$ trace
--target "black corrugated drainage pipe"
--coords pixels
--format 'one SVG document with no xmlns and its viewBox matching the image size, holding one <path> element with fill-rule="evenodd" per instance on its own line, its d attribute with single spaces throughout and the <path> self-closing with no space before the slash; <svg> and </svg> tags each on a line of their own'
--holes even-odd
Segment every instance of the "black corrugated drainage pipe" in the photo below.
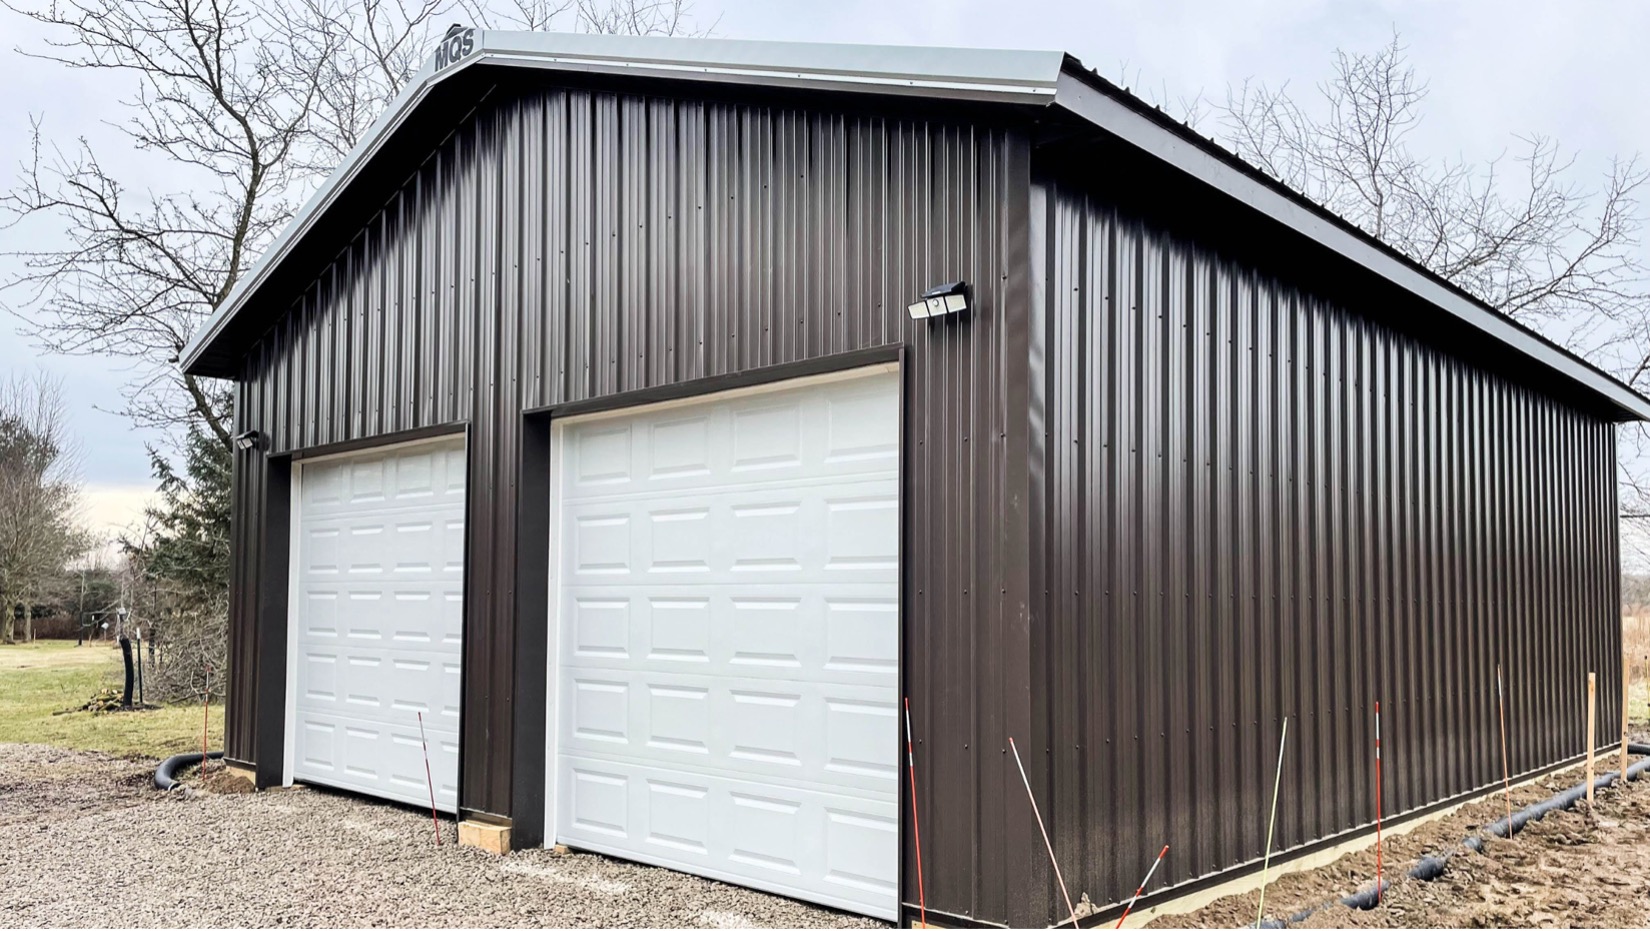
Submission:
<svg viewBox="0 0 1650 931">
<path fill-rule="evenodd" d="M 1586 796 L 1587 786 L 1584 782 L 1572 788 L 1522 809 L 1487 826 L 1484 833 L 1475 834 L 1464 839 L 1463 846 L 1474 852 L 1483 852 L 1488 836 L 1508 837 L 1523 829 L 1529 822 L 1539 820 L 1554 811 L 1569 809 Z M 1257 927 L 1278 929 L 1302 922 L 1316 912 L 1337 903 L 1352 909 L 1365 910 L 1374 908 L 1378 902 L 1376 884 L 1372 883 L 1357 892 L 1298 912 L 1285 919 L 1266 919 Z M 1435 880 L 1444 873 L 1451 854 L 1422 857 L 1407 873 L 1410 878 L 1425 881 Z M 1594 792 L 1611 786 L 1619 777 L 1619 772 L 1612 771 L 1596 778 L 1593 783 Z M 1627 770 L 1627 779 L 1636 779 L 1650 768 L 1650 758 L 1633 763 Z M 1650 744 L 1630 744 L 1628 750 L 1631 755 L 1650 756 Z M 1380 887 L 1382 894 L 1391 888 L 1392 882 L 1381 882 Z"/>
<path fill-rule="evenodd" d="M 192 752 L 173 756 L 162 761 L 155 771 L 154 782 L 156 788 L 165 791 L 170 790 L 178 786 L 175 775 L 180 768 L 202 762 L 202 753 Z M 215 751 L 208 754 L 208 759 L 221 759 L 224 754 L 220 751 Z"/>
</svg>

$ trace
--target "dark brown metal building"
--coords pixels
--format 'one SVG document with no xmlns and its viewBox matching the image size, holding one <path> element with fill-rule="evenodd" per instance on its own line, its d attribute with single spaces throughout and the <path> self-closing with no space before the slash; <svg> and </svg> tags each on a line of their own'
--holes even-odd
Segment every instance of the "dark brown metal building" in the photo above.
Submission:
<svg viewBox="0 0 1650 931">
<path fill-rule="evenodd" d="M 430 729 L 439 807 L 510 831 L 514 846 L 564 842 L 890 918 L 918 902 L 897 699 L 911 698 L 927 907 L 941 921 L 1043 926 L 1065 914 L 1008 746 L 1019 746 L 1073 896 L 1122 901 L 1163 842 L 1172 846 L 1153 892 L 1178 891 L 1258 865 L 1278 728 L 1291 718 L 1276 849 L 1299 852 L 1366 830 L 1374 817 L 1372 704 L 1382 701 L 1388 816 L 1452 803 L 1498 782 L 1494 667 L 1506 667 L 1514 771 L 1536 773 L 1583 752 L 1585 673 L 1613 695 L 1620 674 L 1614 424 L 1650 417 L 1650 402 L 1199 139 L 1060 54 L 468 32 L 451 37 L 189 348 L 186 370 L 239 384 L 227 754 L 268 786 L 301 779 L 414 803 L 426 798 L 415 729 Z M 962 280 L 966 308 L 916 318 L 907 309 L 931 286 Z"/>
</svg>

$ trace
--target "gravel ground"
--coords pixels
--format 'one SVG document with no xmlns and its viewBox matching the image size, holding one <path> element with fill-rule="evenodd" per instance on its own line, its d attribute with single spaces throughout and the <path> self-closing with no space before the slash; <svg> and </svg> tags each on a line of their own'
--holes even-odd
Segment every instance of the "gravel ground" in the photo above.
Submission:
<svg viewBox="0 0 1650 931">
<path fill-rule="evenodd" d="M 705 879 L 587 854 L 555 855 L 541 848 L 498 857 L 452 844 L 456 828 L 445 823 L 446 845 L 434 847 L 427 813 L 319 790 L 301 789 L 234 795 L 159 793 L 149 787 L 154 763 L 31 745 L 0 744 L 0 877 L 0 927 L 311 926 L 354 927 L 560 926 L 880 928 L 884 924 Z"/>
</svg>

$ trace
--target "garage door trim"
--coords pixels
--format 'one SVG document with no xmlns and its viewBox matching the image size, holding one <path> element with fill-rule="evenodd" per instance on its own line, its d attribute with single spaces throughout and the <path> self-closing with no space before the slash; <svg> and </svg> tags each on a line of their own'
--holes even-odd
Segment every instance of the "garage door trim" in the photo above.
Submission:
<svg viewBox="0 0 1650 931">
<path fill-rule="evenodd" d="M 612 399 L 593 399 L 586 405 L 561 405 L 546 411 L 551 416 L 548 460 L 552 470 L 548 491 L 551 568 L 547 592 L 549 636 L 545 690 L 544 845 L 555 846 L 562 830 L 558 795 L 561 767 L 563 713 L 561 668 L 563 656 L 562 574 L 555 563 L 562 558 L 565 428 L 604 419 L 615 419 L 886 374 L 895 375 L 896 433 L 895 487 L 897 491 L 895 594 L 898 622 L 894 685 L 895 699 L 904 694 L 905 544 L 906 531 L 905 396 L 902 353 L 896 348 L 893 353 L 847 354 L 835 361 L 814 360 L 804 367 L 779 366 L 743 375 L 731 384 L 726 376 L 671 386 L 662 398 L 635 393 L 629 403 L 615 404 Z M 902 725 L 896 724 L 889 738 L 895 766 L 894 908 L 896 917 L 904 905 L 905 808 L 909 805 L 903 773 Z M 684 867 L 686 872 L 750 887 L 748 878 L 702 866 Z M 599 845 L 585 843 L 578 846 L 631 860 L 633 855 L 622 850 L 602 851 Z M 853 904 L 823 903 L 833 907 L 864 911 Z"/>
<path fill-rule="evenodd" d="M 457 443 L 465 454 L 465 511 L 463 571 L 460 583 L 461 630 L 468 640 L 468 605 L 469 545 L 468 498 L 470 491 L 468 468 L 469 436 L 464 424 L 410 432 L 399 437 L 380 437 L 365 441 L 353 441 L 305 450 L 293 450 L 285 454 L 291 464 L 287 528 L 287 571 L 284 676 L 285 681 L 282 723 L 282 764 L 280 785 L 288 787 L 294 785 L 297 718 L 297 689 L 301 599 L 300 590 L 304 468 L 330 461 L 367 455 L 392 454 L 424 446 L 445 446 Z M 460 764 L 458 777 L 462 780 L 462 758 L 464 715 L 461 708 L 459 727 Z M 461 649 L 459 690 L 462 697 L 464 667 Z M 462 786 L 460 782 L 457 798 L 462 799 Z"/>
</svg>

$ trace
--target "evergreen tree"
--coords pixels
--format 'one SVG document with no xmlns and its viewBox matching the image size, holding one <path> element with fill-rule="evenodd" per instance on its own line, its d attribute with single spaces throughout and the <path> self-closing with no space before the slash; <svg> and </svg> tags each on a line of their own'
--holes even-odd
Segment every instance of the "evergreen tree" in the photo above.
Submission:
<svg viewBox="0 0 1650 931">
<path fill-rule="evenodd" d="M 225 665 L 229 575 L 232 455 L 203 419 L 190 422 L 176 463 L 159 449 L 150 448 L 152 471 L 158 482 L 159 502 L 146 510 L 146 525 L 142 537 L 122 540 L 127 555 L 132 614 L 130 623 L 142 630 L 154 648 L 155 663 L 149 693 L 164 700 L 198 699 L 203 693 L 222 694 Z M 215 401 L 227 409 L 227 394 Z"/>
</svg>

